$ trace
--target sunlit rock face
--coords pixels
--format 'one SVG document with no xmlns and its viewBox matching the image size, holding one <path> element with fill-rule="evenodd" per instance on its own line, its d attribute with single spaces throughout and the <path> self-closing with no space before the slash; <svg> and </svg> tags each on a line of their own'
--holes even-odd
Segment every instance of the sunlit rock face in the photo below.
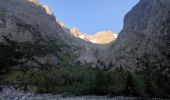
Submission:
<svg viewBox="0 0 170 100">
<path fill-rule="evenodd" d="M 36 4 L 38 4 L 38 0 L 27 0 Z"/>
<path fill-rule="evenodd" d="M 94 43 L 105 44 L 107 44 L 115 40 L 116 38 L 116 36 L 114 35 L 115 34 L 110 31 L 104 31 L 102 32 L 98 32 L 94 35 L 89 35 L 89 40 Z"/>
<path fill-rule="evenodd" d="M 42 6 L 44 7 L 47 14 L 51 15 L 52 13 L 50 9 L 47 5 Z"/>
<path fill-rule="evenodd" d="M 86 38 L 85 33 L 80 32 L 80 30 L 76 27 L 75 27 L 70 30 L 72 34 L 70 35 L 83 39 L 85 36 Z"/>
<path fill-rule="evenodd" d="M 101 58 L 106 65 L 110 65 L 112 69 L 119 68 L 121 68 L 131 70 L 139 70 L 146 67 L 151 67 L 151 69 L 155 69 L 156 68 L 164 70 L 169 66 L 169 54 L 168 47 L 170 47 L 168 44 L 170 41 L 170 0 L 140 0 L 140 1 L 125 17 L 124 22 L 124 26 L 121 32 L 120 32 L 116 41 L 110 45 L 110 49 L 108 49 L 107 55 L 101 56 Z"/>
<path fill-rule="evenodd" d="M 61 27 L 66 28 L 65 24 L 59 20 L 57 18 L 56 21 Z"/>
<path fill-rule="evenodd" d="M 110 31 L 97 32 L 97 33 L 93 35 L 89 35 L 85 33 L 80 32 L 80 30 L 76 27 L 75 27 L 70 30 L 72 34 L 71 35 L 78 38 L 88 41 L 93 43 L 102 44 L 107 44 L 113 41 L 117 38 L 117 35 L 113 33 Z"/>
</svg>

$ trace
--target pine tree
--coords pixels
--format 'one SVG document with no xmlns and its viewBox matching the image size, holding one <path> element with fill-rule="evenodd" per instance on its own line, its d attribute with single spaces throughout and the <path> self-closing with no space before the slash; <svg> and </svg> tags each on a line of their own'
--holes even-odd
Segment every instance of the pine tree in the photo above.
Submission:
<svg viewBox="0 0 170 100">
<path fill-rule="evenodd" d="M 127 81 L 126 81 L 125 94 L 128 96 L 134 96 L 135 94 L 135 86 L 133 76 L 130 72 L 128 72 Z"/>
</svg>

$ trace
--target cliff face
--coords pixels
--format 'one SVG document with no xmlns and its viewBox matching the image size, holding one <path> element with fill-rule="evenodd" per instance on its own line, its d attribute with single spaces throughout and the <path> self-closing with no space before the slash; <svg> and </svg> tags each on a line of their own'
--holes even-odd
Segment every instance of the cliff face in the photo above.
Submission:
<svg viewBox="0 0 170 100">
<path fill-rule="evenodd" d="M 13 41 L 11 42 L 17 42 L 17 45 L 19 45 L 20 52 L 25 52 L 27 56 L 26 58 L 25 56 L 20 60 L 28 63 L 25 64 L 30 65 L 48 64 L 57 65 L 61 65 L 61 63 L 75 63 L 80 62 L 84 64 L 86 63 L 95 64 L 97 60 L 97 56 L 96 52 L 104 51 L 106 47 L 107 46 L 93 44 L 88 41 L 84 41 L 83 39 L 76 38 L 71 35 L 72 34 L 69 29 L 67 29 L 63 23 L 57 19 L 55 17 L 47 6 L 43 6 L 38 3 L 38 0 L 0 0 L 0 44 L 5 44 L 6 41 L 5 41 L 4 37 L 8 38 L 8 39 Z M 2 49 L 5 53 L 5 48 L 4 50 Z M 29 59 L 28 57 L 29 54 Z"/>
<path fill-rule="evenodd" d="M 60 56 L 65 55 L 66 52 L 71 52 L 73 48 L 70 47 L 72 44 L 69 42 L 74 40 L 74 39 L 70 37 L 62 27 L 56 22 L 56 18 L 49 11 L 46 6 L 42 7 L 38 2 L 38 0 L 0 0 L 1 4 L 0 5 L 0 41 L 3 42 L 8 42 L 4 40 L 4 36 L 10 40 L 15 42 L 20 48 L 20 52 L 21 52 L 26 50 L 25 55 L 31 54 L 32 56 L 30 61 L 30 57 L 23 56 L 22 61 L 28 61 L 26 62 L 30 64 L 37 65 L 38 63 L 45 64 L 59 64 L 61 61 L 61 56 L 60 58 L 58 54 L 60 51 Z M 60 46 L 60 50 L 58 49 L 59 50 L 55 49 L 58 47 L 59 48 Z M 68 47 L 72 49 L 67 49 Z M 55 52 L 51 52 L 51 50 L 53 51 Z M 58 45 L 63 45 L 61 46 Z"/>
<path fill-rule="evenodd" d="M 148 66 L 153 68 L 166 69 L 169 65 L 169 52 L 168 48 L 169 46 L 168 42 L 170 42 L 169 40 L 170 32 L 170 1 L 168 0 L 140 0 L 140 1 L 125 17 L 124 22 L 124 26 L 117 39 L 115 43 L 111 44 L 110 48 L 108 50 L 109 53 L 103 57 L 102 55 L 103 60 L 105 61 L 107 65 L 111 65 L 113 69 L 116 68 L 122 68 L 132 70 L 140 69 L 144 67 L 148 67 Z M 108 60 L 105 59 L 110 59 L 110 61 Z"/>
<path fill-rule="evenodd" d="M 31 41 L 35 40 L 32 38 L 40 38 L 37 36 L 33 36 L 36 35 L 40 35 L 43 37 L 53 37 L 57 39 L 66 40 L 63 38 L 65 38 L 69 37 L 65 35 L 60 33 L 64 31 L 63 30 L 57 22 L 56 24 L 56 20 L 54 16 L 52 15 L 48 15 L 48 14 L 44 8 L 40 5 L 36 5 L 33 1 L 33 3 L 28 1 L 29 0 L 8 0 L 4 1 L 2 0 L 0 5 L 1 13 L 1 31 L 1 36 L 3 35 L 7 36 L 10 32 L 11 34 L 13 39 L 17 41 Z M 60 37 L 62 38 L 59 38 Z"/>
<path fill-rule="evenodd" d="M 80 61 L 84 63 L 88 63 L 96 65 L 102 68 L 110 69 L 120 68 L 132 70 L 136 70 L 145 67 L 149 66 L 155 68 L 160 68 L 167 69 L 169 62 L 169 57 L 170 23 L 170 0 L 141 0 L 125 17 L 124 22 L 124 26 L 118 37 L 115 42 L 110 44 L 106 45 L 93 44 L 86 41 L 92 41 L 97 38 L 101 38 L 102 42 L 106 40 L 105 37 L 103 41 L 102 37 L 107 35 L 104 32 L 96 34 L 98 35 L 90 36 L 86 35 L 75 29 L 74 32 L 75 37 L 70 36 L 70 30 L 65 27 L 64 24 L 57 20 L 47 6 L 43 7 L 35 0 L 17 0 L 0 0 L 0 42 L 4 42 L 4 36 L 14 41 L 21 43 L 29 43 L 29 45 L 34 45 L 29 48 L 34 48 L 36 52 L 31 53 L 34 59 L 40 63 L 49 62 L 53 64 L 61 62 L 61 60 L 65 61 L 69 59 L 69 62 L 74 59 L 73 63 L 74 62 Z M 37 48 L 34 47 L 40 47 L 41 51 L 37 53 Z M 111 38 L 111 34 L 109 31 L 107 36 Z M 28 48 L 25 48 L 29 51 L 35 51 Z M 76 38 L 76 36 L 81 38 L 85 40 L 83 40 Z M 24 57 L 22 60 L 26 60 Z M 43 56 L 40 54 L 45 54 Z"/>
<path fill-rule="evenodd" d="M 0 0 L 0 42 L 8 42 L 3 38 L 5 37 L 14 42 L 15 41 L 20 48 L 18 49 L 24 49 L 21 51 L 27 51 L 33 56 L 30 58 L 35 60 L 34 61 L 30 60 L 32 61 L 27 61 L 29 59 L 24 56 L 22 60 L 26 61 L 30 64 L 34 63 L 34 64 L 34 66 L 36 62 L 43 64 L 59 64 L 63 61 L 68 61 L 70 64 L 74 58 L 75 62 L 79 57 L 84 61 L 89 60 L 89 58 L 94 59 L 95 59 L 94 52 L 90 49 L 92 49 L 96 48 L 89 43 L 85 41 L 75 38 L 69 35 L 71 34 L 68 29 L 64 27 L 60 21 L 56 20 L 55 16 L 52 13 L 47 6 L 41 6 L 38 2 L 38 0 Z"/>
</svg>

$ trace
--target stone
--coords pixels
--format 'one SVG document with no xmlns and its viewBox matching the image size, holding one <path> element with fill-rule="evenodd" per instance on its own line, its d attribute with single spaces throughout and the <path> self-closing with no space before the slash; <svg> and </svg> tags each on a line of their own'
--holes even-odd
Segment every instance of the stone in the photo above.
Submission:
<svg viewBox="0 0 170 100">
<path fill-rule="evenodd" d="M 138 4 L 125 16 L 123 30 L 119 33 L 118 37 L 115 42 L 110 44 L 110 46 L 102 57 L 102 53 L 101 55 L 98 59 L 104 62 L 106 66 L 112 61 L 112 65 L 111 69 L 120 68 L 134 72 L 136 70 L 140 70 L 145 67 L 145 63 L 149 64 L 150 67 L 155 68 L 165 68 L 169 66 L 170 60 L 168 60 L 169 50 L 167 49 L 169 40 L 170 32 L 170 20 L 169 22 L 170 16 L 170 0 L 140 0 Z"/>
</svg>

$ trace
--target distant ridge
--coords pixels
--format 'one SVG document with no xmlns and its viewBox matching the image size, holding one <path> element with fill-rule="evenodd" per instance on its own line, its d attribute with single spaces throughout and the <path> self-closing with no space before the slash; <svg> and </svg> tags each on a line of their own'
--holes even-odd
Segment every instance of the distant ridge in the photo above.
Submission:
<svg viewBox="0 0 170 100">
<path fill-rule="evenodd" d="M 70 30 L 72 34 L 71 35 L 78 38 L 88 41 L 94 43 L 103 44 L 107 44 L 113 41 L 117 38 L 117 34 L 114 33 L 110 31 L 104 31 L 95 33 L 97 34 L 91 35 L 81 32 L 80 31 L 77 27 L 74 27 L 71 29 Z"/>
</svg>

